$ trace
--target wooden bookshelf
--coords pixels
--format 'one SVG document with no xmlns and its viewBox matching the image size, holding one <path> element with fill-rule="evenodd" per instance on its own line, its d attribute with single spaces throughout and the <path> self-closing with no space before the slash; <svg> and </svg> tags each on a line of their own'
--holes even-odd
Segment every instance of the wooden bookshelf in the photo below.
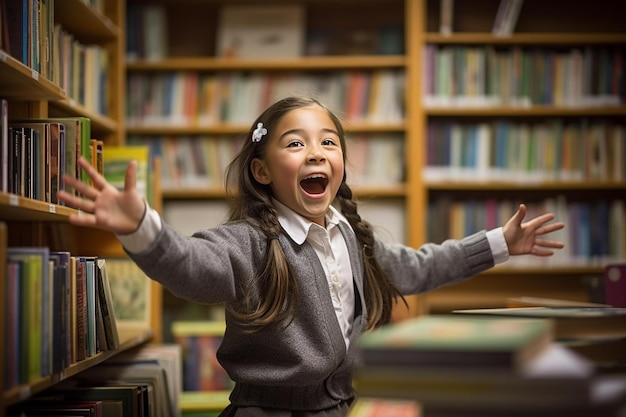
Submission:
<svg viewBox="0 0 626 417">
<path fill-rule="evenodd" d="M 81 0 L 64 0 L 54 2 L 54 22 L 59 24 L 81 44 L 99 46 L 105 51 L 107 59 L 106 112 L 101 112 L 72 97 L 61 85 L 10 55 L 9 51 L 0 50 L 0 97 L 8 100 L 8 122 L 18 119 L 83 116 L 91 119 L 91 137 L 103 140 L 106 145 L 123 145 L 125 139 L 123 94 L 125 90 L 124 46 L 125 0 L 106 0 L 102 2 L 102 9 L 98 9 Z M 0 236 L 0 305 L 0 339 L 7 340 L 8 332 L 6 328 L 6 261 L 7 246 L 47 246 L 52 250 L 69 251 L 73 254 L 91 254 L 103 257 L 126 256 L 114 235 L 90 228 L 72 226 L 69 222 L 69 216 L 78 212 L 65 206 L 32 199 L 0 190 L 0 222 L 2 226 Z M 160 287 L 155 284 L 152 294 L 153 327 L 133 330 L 120 329 L 120 350 L 101 352 L 86 359 L 71 364 L 60 372 L 10 388 L 5 385 L 7 342 L 0 345 L 0 405 L 0 417 L 7 415 L 9 407 L 16 406 L 36 394 L 44 392 L 58 383 L 107 360 L 118 353 L 151 341 L 160 341 Z M 160 190 L 157 183 L 156 208 L 160 210 Z"/>
<path fill-rule="evenodd" d="M 249 73 L 302 73 L 328 71 L 399 69 L 405 74 L 404 120 L 400 123 L 380 123 L 376 124 L 346 123 L 348 132 L 395 132 L 403 135 L 405 142 L 405 177 L 403 183 L 392 187 L 357 187 L 359 197 L 398 201 L 406 215 L 406 244 L 417 246 L 429 240 L 429 203 L 443 196 L 461 201 L 505 194 L 516 200 L 540 203 L 538 199 L 561 195 L 586 202 L 591 198 L 624 201 L 619 192 L 626 185 L 626 178 L 615 180 L 593 179 L 522 181 L 498 178 L 476 181 L 432 181 L 425 177 L 428 129 L 434 124 L 449 120 L 465 123 L 490 123 L 497 120 L 506 120 L 515 123 L 548 122 L 556 120 L 573 121 L 583 119 L 607 121 L 622 127 L 626 124 L 626 107 L 623 94 L 618 105 L 559 105 L 538 103 L 523 107 L 507 105 L 478 106 L 458 105 L 431 106 L 424 103 L 425 64 L 424 50 L 428 44 L 443 47 L 489 47 L 497 50 L 538 48 L 548 51 L 566 51 L 574 49 L 626 46 L 626 32 L 620 17 L 625 8 L 620 1 L 611 0 L 599 6 L 586 2 L 573 5 L 565 0 L 524 1 L 514 32 L 508 36 L 497 36 L 491 33 L 500 0 L 454 1 L 452 34 L 439 34 L 440 4 L 439 0 L 397 0 L 393 2 L 373 0 L 359 3 L 367 17 L 347 23 L 334 16 L 348 15 L 355 5 L 354 1 L 321 2 L 301 1 L 307 12 L 306 28 L 335 30 L 345 24 L 350 29 L 369 29 L 378 22 L 399 22 L 403 29 L 403 52 L 390 55 L 356 54 L 305 56 L 287 59 L 228 59 L 215 56 L 219 1 L 196 2 L 188 1 L 176 3 L 166 0 L 151 3 L 163 5 L 167 10 L 168 24 L 167 52 L 160 60 L 146 60 L 139 57 L 127 61 L 125 67 L 129 76 L 190 72 L 218 74 L 239 71 Z M 399 318 L 425 311 L 442 312 L 471 305 L 500 306 L 505 295 L 513 296 L 525 292 L 553 294 L 555 290 L 542 281 L 522 278 L 543 274 L 546 280 L 557 277 L 565 292 L 579 299 L 590 297 L 585 278 L 602 274 L 602 260 L 591 260 L 571 266 L 547 262 L 542 265 L 499 269 L 496 275 L 491 271 L 476 281 L 489 283 L 473 287 L 469 284 L 433 292 L 421 299 L 412 299 L 410 312 L 398 312 Z M 138 137 L 162 136 L 235 135 L 247 129 L 247 125 L 218 122 L 209 126 L 197 126 L 191 122 L 183 127 L 129 124 L 126 134 Z M 184 189 L 163 189 L 166 204 L 170 201 L 222 201 L 226 196 L 219 186 Z M 183 20 L 189 22 L 185 30 L 175 30 Z M 146 4 L 139 0 L 129 0 L 128 4 Z M 560 279 L 570 274 L 571 280 Z M 270 4 L 286 4 L 278 0 Z"/>
</svg>

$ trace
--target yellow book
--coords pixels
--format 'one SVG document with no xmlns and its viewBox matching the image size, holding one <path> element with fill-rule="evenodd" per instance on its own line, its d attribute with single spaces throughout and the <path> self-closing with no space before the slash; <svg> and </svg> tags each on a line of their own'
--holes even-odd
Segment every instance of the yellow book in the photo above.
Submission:
<svg viewBox="0 0 626 417">
<path fill-rule="evenodd" d="M 150 156 L 149 147 L 141 145 L 135 146 L 105 146 L 103 150 L 103 166 L 104 176 L 108 182 L 120 190 L 124 188 L 125 173 L 129 163 L 133 160 L 137 160 L 136 186 L 139 193 L 152 205 L 150 185 L 149 187 Z"/>
</svg>

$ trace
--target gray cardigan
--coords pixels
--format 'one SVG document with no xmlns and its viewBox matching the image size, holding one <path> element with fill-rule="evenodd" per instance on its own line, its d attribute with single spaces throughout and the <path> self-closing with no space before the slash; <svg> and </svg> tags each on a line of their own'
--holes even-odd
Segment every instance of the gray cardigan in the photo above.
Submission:
<svg viewBox="0 0 626 417">
<path fill-rule="evenodd" d="M 232 405 L 280 408 L 294 410 L 318 410 L 334 406 L 353 397 L 352 379 L 356 356 L 356 340 L 365 328 L 367 314 L 363 297 L 363 267 L 355 236 L 349 228 L 339 224 L 348 248 L 354 279 L 356 304 L 354 321 L 348 351 L 333 308 L 324 271 L 314 250 L 307 242 L 299 246 L 285 234 L 281 235 L 280 242 L 299 285 L 300 304 L 294 320 L 285 328 L 268 328 L 256 333 L 244 333 L 236 321 L 226 313 L 227 328 L 217 356 L 219 361 L 236 384 L 231 396 Z M 201 303 L 225 303 L 235 306 L 243 300 L 244 288 L 254 285 L 254 279 L 264 264 L 267 242 L 262 232 L 245 222 L 234 222 L 196 232 L 192 237 L 182 236 L 164 224 L 157 238 L 145 252 L 129 255 L 148 275 L 182 298 Z M 376 257 L 403 294 L 417 294 L 466 279 L 493 266 L 494 262 L 486 236 L 483 231 L 459 241 L 449 240 L 440 245 L 426 244 L 416 250 L 402 245 L 376 242 Z"/>
</svg>

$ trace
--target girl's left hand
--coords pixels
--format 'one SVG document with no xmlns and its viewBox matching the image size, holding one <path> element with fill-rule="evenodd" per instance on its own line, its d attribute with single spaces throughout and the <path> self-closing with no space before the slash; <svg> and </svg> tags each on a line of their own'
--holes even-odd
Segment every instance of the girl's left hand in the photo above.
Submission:
<svg viewBox="0 0 626 417">
<path fill-rule="evenodd" d="M 556 216 L 552 213 L 548 213 L 541 215 L 523 223 L 522 222 L 526 214 L 526 205 L 520 204 L 519 209 L 503 227 L 503 231 L 510 255 L 519 255 L 530 254 L 543 257 L 548 256 L 552 256 L 555 252 L 551 249 L 560 249 L 564 247 L 564 243 L 562 242 L 545 239 L 540 236 L 565 228 L 563 222 L 550 223 Z"/>
</svg>

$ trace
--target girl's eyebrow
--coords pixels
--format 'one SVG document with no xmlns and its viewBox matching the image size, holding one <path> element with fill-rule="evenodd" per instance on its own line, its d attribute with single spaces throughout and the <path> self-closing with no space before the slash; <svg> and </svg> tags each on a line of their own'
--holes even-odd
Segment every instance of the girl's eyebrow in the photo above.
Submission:
<svg viewBox="0 0 626 417">
<path fill-rule="evenodd" d="M 294 128 L 296 129 L 291 129 L 284 132 L 279 138 L 280 139 L 281 139 L 285 136 L 291 134 L 301 134 L 301 136 L 304 132 L 304 129 Z M 330 128 L 323 128 L 319 130 L 321 131 L 319 132 L 326 133 L 330 133 L 339 136 L 339 134 L 337 130 Z"/>
</svg>

